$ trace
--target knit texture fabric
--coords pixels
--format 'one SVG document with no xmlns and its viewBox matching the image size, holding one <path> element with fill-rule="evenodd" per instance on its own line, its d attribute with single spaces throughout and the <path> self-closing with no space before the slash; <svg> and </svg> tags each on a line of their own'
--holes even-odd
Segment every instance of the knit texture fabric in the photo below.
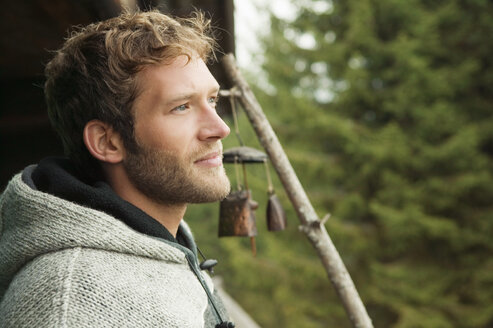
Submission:
<svg viewBox="0 0 493 328">
<path fill-rule="evenodd" d="M 30 188 L 17 174 L 10 182 L 0 199 L 0 327 L 213 327 L 218 323 L 216 315 L 211 311 L 208 298 L 201 282 L 213 293 L 212 281 L 208 275 L 192 270 L 190 260 L 192 252 L 180 246 L 137 232 L 112 216 Z"/>
</svg>

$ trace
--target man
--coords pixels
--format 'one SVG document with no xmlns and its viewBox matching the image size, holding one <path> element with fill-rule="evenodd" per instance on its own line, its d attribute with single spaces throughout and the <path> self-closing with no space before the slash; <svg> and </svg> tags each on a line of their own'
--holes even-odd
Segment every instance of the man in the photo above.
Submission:
<svg viewBox="0 0 493 328">
<path fill-rule="evenodd" d="M 48 158 L 28 168 L 12 179 L 0 199 L 0 327 L 233 327 L 215 294 L 211 279 L 201 271 L 197 262 L 196 247 L 188 227 L 182 220 L 188 203 L 212 202 L 224 198 L 231 189 L 222 164 L 222 139 L 229 134 L 229 129 L 215 111 L 219 87 L 204 62 L 213 54 L 214 40 L 208 36 L 209 23 L 200 13 L 189 19 L 176 20 L 157 12 L 127 14 L 83 28 L 69 38 L 47 66 L 45 90 L 50 119 L 61 138 L 68 158 Z"/>
</svg>

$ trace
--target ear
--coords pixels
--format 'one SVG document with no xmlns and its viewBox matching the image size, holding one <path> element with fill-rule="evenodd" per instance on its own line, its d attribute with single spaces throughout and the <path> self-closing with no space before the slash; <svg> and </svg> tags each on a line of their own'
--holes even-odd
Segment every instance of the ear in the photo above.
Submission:
<svg viewBox="0 0 493 328">
<path fill-rule="evenodd" d="M 91 155 L 97 159 L 103 162 L 115 164 L 122 161 L 124 154 L 124 150 L 123 143 L 120 136 L 110 125 L 98 120 L 90 120 L 85 126 L 83 133 L 83 139 L 86 146 Z"/>
</svg>

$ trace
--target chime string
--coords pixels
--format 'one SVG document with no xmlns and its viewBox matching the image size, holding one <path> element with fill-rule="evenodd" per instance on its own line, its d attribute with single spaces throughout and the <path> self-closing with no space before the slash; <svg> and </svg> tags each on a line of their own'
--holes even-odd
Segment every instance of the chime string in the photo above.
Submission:
<svg viewBox="0 0 493 328">
<path fill-rule="evenodd" d="M 240 144 L 240 146 L 244 146 L 244 144 L 241 138 L 239 130 L 238 120 L 236 110 L 236 98 L 234 94 L 235 94 L 236 87 L 233 87 L 230 91 L 230 95 L 229 99 L 230 99 L 231 106 L 233 117 L 234 124 L 235 128 L 235 133 L 238 140 Z"/>
<path fill-rule="evenodd" d="M 240 177 L 238 165 L 238 158 L 235 154 L 234 161 L 234 165 L 236 178 L 237 190 L 241 190 L 240 181 Z"/>
<path fill-rule="evenodd" d="M 250 189 L 249 188 L 248 185 L 247 176 L 246 167 L 244 162 L 241 162 L 243 170 L 244 184 L 246 190 Z"/>
<path fill-rule="evenodd" d="M 264 166 L 266 171 L 266 175 L 268 184 L 268 191 L 269 195 L 274 193 L 274 190 L 271 178 L 269 167 L 267 161 L 267 159 L 264 159 Z"/>
</svg>

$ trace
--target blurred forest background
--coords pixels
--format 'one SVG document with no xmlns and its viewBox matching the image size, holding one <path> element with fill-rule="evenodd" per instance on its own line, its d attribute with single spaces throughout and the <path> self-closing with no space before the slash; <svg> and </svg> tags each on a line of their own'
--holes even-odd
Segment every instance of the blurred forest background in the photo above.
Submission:
<svg viewBox="0 0 493 328">
<path fill-rule="evenodd" d="M 298 13 L 294 20 L 271 16 L 271 29 L 262 41 L 262 71 L 266 81 L 247 68 L 243 69 L 319 215 L 333 214 L 326 226 L 350 273 L 376 327 L 493 327 L 493 2 L 485 0 L 422 1 L 374 0 L 314 1 L 292 1 Z M 216 274 L 222 276 L 226 288 L 263 327 L 349 327 L 349 322 L 315 252 L 298 227 L 299 222 L 277 178 L 276 190 L 288 213 L 289 227 L 285 232 L 269 233 L 265 227 L 266 181 L 264 167 L 253 165 L 247 171 L 254 198 L 261 203 L 257 213 L 257 257 L 252 256 L 247 238 L 217 238 L 218 204 L 192 206 L 186 214 L 204 254 L 220 259 Z M 244 114 L 240 114 L 240 130 L 247 145 L 260 148 Z M 239 146 L 233 133 L 225 140 L 225 148 Z M 234 168 L 226 167 L 234 185 Z"/>
</svg>

